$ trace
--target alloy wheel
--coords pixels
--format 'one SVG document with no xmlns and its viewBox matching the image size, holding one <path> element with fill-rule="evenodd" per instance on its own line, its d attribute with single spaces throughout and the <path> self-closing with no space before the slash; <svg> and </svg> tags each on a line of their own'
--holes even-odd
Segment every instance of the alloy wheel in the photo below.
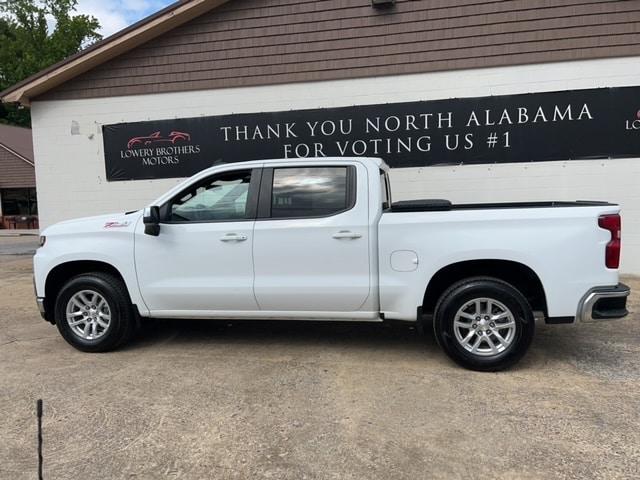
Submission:
<svg viewBox="0 0 640 480">
<path fill-rule="evenodd" d="M 83 290 L 74 294 L 67 303 L 66 310 L 66 320 L 73 333 L 84 340 L 94 340 L 99 338 L 107 332 L 111 321 L 111 310 L 109 304 L 101 294 L 92 290 Z"/>
<path fill-rule="evenodd" d="M 472 354 L 485 357 L 498 355 L 507 350 L 515 338 L 517 326 L 514 316 L 510 309 L 501 302 L 490 298 L 475 298 L 465 303 L 455 314 L 453 327 L 456 339 L 463 348 Z"/>
</svg>

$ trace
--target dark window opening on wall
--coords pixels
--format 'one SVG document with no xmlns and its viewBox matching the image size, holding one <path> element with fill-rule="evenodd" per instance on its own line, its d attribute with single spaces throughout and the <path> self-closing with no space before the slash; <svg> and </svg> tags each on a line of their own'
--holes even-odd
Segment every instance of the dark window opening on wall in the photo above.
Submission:
<svg viewBox="0 0 640 480">
<path fill-rule="evenodd" d="M 14 188 L 12 189 L 4 189 L 0 190 L 1 210 L 3 216 L 36 216 L 38 213 L 37 207 L 36 188 Z"/>
</svg>

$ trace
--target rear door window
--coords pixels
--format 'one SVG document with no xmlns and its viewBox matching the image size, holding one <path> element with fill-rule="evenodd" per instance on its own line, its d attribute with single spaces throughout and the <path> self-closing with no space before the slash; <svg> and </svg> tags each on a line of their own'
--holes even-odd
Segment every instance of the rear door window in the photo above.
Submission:
<svg viewBox="0 0 640 480">
<path fill-rule="evenodd" d="M 271 202 L 271 218 L 295 218 L 329 216 L 346 210 L 352 207 L 349 190 L 351 171 L 352 167 L 342 166 L 312 167 L 275 168 L 273 172 L 273 178 Z"/>
</svg>

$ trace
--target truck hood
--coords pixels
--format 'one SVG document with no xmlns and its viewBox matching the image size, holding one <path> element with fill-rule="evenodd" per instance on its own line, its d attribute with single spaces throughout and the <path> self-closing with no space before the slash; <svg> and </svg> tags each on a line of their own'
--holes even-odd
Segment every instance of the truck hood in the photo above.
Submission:
<svg viewBox="0 0 640 480">
<path fill-rule="evenodd" d="M 126 231 L 129 230 L 133 231 L 134 226 L 138 219 L 142 215 L 142 211 L 133 211 L 135 212 L 117 213 L 71 219 L 57 223 L 46 228 L 41 234 L 45 236 L 60 234 L 78 233 L 99 232 L 114 230 Z"/>
</svg>

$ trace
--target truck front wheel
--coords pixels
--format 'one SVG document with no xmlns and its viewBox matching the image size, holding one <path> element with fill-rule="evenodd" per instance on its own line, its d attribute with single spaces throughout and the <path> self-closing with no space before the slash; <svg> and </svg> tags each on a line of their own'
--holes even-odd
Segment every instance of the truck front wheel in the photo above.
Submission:
<svg viewBox="0 0 640 480">
<path fill-rule="evenodd" d="M 531 308 L 525 297 L 511 285 L 501 280 L 489 277 L 474 277 L 457 282 L 444 292 L 436 306 L 434 314 L 434 333 L 438 343 L 449 357 L 459 364 L 469 369 L 481 371 L 498 371 L 508 368 L 520 360 L 529 348 L 535 331 L 535 319 Z"/>
<path fill-rule="evenodd" d="M 125 286 L 121 280 L 112 275 L 100 272 L 92 272 L 73 277 L 60 289 L 55 302 L 55 318 L 56 324 L 63 338 L 76 349 L 87 352 L 103 352 L 111 350 L 128 340 L 134 331 L 135 323 L 135 318 L 132 306 Z"/>
</svg>

